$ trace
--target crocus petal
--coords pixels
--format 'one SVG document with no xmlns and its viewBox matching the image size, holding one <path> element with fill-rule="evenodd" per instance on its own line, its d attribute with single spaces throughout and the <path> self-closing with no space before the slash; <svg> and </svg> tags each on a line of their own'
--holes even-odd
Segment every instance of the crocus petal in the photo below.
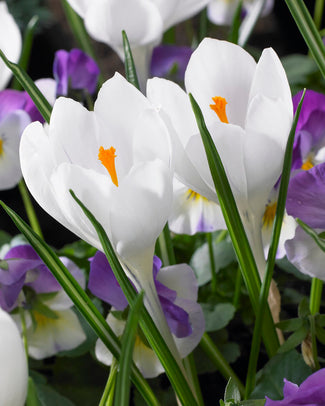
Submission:
<svg viewBox="0 0 325 406">
<path fill-rule="evenodd" d="M 310 114 L 312 111 L 321 110 L 325 103 L 325 96 L 323 93 L 319 93 L 308 89 L 305 94 L 303 105 L 300 113 L 299 118 L 297 125 L 296 132 L 299 132 L 306 124 L 309 119 Z M 303 91 L 299 91 L 293 98 L 294 112 L 297 108 L 299 103 L 302 96 Z"/>
<path fill-rule="evenodd" d="M 111 305 L 120 311 L 124 309 L 128 304 L 128 303 L 120 286 L 117 281 L 105 255 L 101 252 L 99 250 L 91 261 L 90 266 L 90 272 L 89 277 L 88 288 L 93 294 Z"/>
<path fill-rule="evenodd" d="M 0 190 L 4 190 L 9 189 L 17 185 L 22 176 L 19 159 L 19 147 L 21 135 L 27 124 L 29 124 L 30 120 L 29 116 L 23 110 L 18 110 L 7 115 L 0 123 L 0 138 L 1 142 L 0 163 Z"/>
<path fill-rule="evenodd" d="M 325 162 L 324 164 L 320 164 L 309 170 L 298 173 L 289 181 L 288 194 L 286 206 L 288 214 L 296 218 L 297 217 L 309 225 L 314 228 L 325 229 L 324 203 L 325 193 Z"/>
<path fill-rule="evenodd" d="M 67 95 L 68 93 L 69 78 L 68 75 L 68 63 L 69 55 L 68 51 L 64 50 L 60 50 L 55 53 L 55 56 L 53 64 L 53 75 L 57 82 L 57 94 L 62 95 Z"/>
<path fill-rule="evenodd" d="M 179 0 L 174 2 L 174 6 L 172 9 L 166 2 L 162 0 L 158 0 L 157 3 L 161 11 L 163 7 L 166 8 L 169 6 L 170 10 L 164 13 L 164 30 L 168 29 L 169 27 L 173 26 L 182 21 L 184 21 L 198 13 L 201 10 L 208 4 L 210 0 Z"/>
<path fill-rule="evenodd" d="M 35 84 L 39 89 L 45 97 L 52 107 L 54 103 L 56 98 L 56 84 L 54 80 L 50 78 L 44 78 L 35 81 Z M 41 115 L 33 101 L 26 91 L 25 93 L 26 101 L 26 105 L 24 109 L 29 115 L 32 121 L 39 121 L 43 123 L 45 121 L 42 115 Z"/>
<path fill-rule="evenodd" d="M 217 25 L 230 25 L 239 2 L 238 0 L 211 0 L 208 5 L 207 12 L 208 17 L 211 22 Z"/>
<path fill-rule="evenodd" d="M 9 60 L 14 62 L 18 62 L 21 50 L 22 44 L 21 34 L 17 25 L 13 18 L 9 12 L 5 1 L 0 1 L 0 48 Z M 7 84 L 12 74 L 11 70 L 8 68 L 2 60 L 0 60 L 0 89 L 2 90 Z"/>
<path fill-rule="evenodd" d="M 316 277 L 325 281 L 324 262 L 325 258 L 325 254 L 318 246 L 315 242 L 301 227 L 297 227 L 294 238 L 285 242 L 285 247 L 288 260 L 301 272 L 308 275 L 312 277 Z"/>
<path fill-rule="evenodd" d="M 168 222 L 170 230 L 175 233 L 192 235 L 198 232 L 211 232 L 216 230 L 225 228 L 225 225 L 220 206 L 214 202 L 209 200 L 194 192 L 180 182 L 174 179 L 173 206 Z"/>
<path fill-rule="evenodd" d="M 54 319 L 45 318 L 45 316 L 40 315 L 38 320 L 36 316 L 37 325 L 35 330 L 32 328 L 27 331 L 27 336 L 30 356 L 36 359 L 42 359 L 53 355 L 60 351 L 70 350 L 81 344 L 86 338 L 85 334 L 82 329 L 77 316 L 71 309 L 61 311 L 56 311 L 56 313 L 58 318 Z"/>
<path fill-rule="evenodd" d="M 192 55 L 185 74 L 185 84 L 187 92 L 192 94 L 200 106 L 208 124 L 211 117 L 216 117 L 216 115 L 211 109 L 212 97 L 219 96 L 225 98 L 227 103 L 227 116 L 230 123 L 244 127 L 251 85 L 255 72 L 256 64 L 253 58 L 245 51 L 241 48 L 231 43 L 224 41 L 217 41 L 210 38 L 206 38 L 200 44 L 196 50 Z M 237 66 L 241 67 L 240 71 Z"/>
<path fill-rule="evenodd" d="M 1 378 L 0 383 L 0 404 L 4 406 L 24 406 L 27 393 L 27 386 L 28 374 L 26 357 L 21 339 L 20 334 L 14 322 L 7 313 L 0 309 L 0 374 Z"/>
</svg>

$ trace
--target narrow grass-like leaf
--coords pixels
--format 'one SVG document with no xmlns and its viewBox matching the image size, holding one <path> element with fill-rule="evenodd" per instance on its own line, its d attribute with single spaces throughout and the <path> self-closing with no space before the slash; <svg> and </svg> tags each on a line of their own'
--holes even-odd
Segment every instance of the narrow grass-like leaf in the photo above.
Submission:
<svg viewBox="0 0 325 406">
<path fill-rule="evenodd" d="M 282 172 L 275 218 L 272 231 L 272 237 L 267 260 L 265 276 L 262 285 L 259 299 L 259 303 L 257 315 L 254 327 L 248 370 L 247 375 L 246 390 L 245 394 L 247 399 L 255 385 L 256 371 L 261 338 L 261 330 L 268 298 L 269 291 L 273 275 L 276 255 L 285 209 L 288 185 L 289 184 L 292 162 L 292 154 L 296 128 L 302 105 L 305 94 L 305 90 L 298 105 L 289 135 L 285 151 L 283 168 Z"/>
<path fill-rule="evenodd" d="M 27 92 L 30 96 L 34 102 L 36 106 L 46 122 L 49 122 L 52 109 L 52 107 L 44 96 L 27 73 L 18 65 L 8 60 L 2 50 L 0 50 L 0 56 L 9 69 L 13 72 L 14 75 L 21 85 Z"/>
<path fill-rule="evenodd" d="M 325 239 L 321 238 L 316 231 L 301 220 L 297 218 L 296 221 L 309 236 L 312 237 L 321 250 L 325 252 Z"/>
<path fill-rule="evenodd" d="M 33 380 L 30 376 L 28 379 L 28 391 L 26 401 L 26 406 L 41 406 L 41 404 L 39 400 L 37 395 L 37 391 Z"/>
<path fill-rule="evenodd" d="M 96 307 L 91 300 L 51 248 L 10 208 L 0 201 L 0 204 L 11 218 L 20 231 L 26 238 L 47 266 L 71 299 L 76 307 L 116 359 L 120 358 L 120 344 L 118 339 Z M 132 379 L 138 389 L 148 404 L 158 406 L 159 404 L 148 384 L 137 368 L 133 364 L 132 371 Z"/>
<path fill-rule="evenodd" d="M 181 403 L 186 406 L 197 405 L 197 403 L 186 379 L 178 363 L 175 359 L 148 312 L 144 307 L 140 321 L 140 325 L 150 345 L 157 355 L 164 368 L 169 379 Z M 132 309 L 137 293 L 128 279 L 120 263 L 105 231 L 101 225 L 93 215 L 70 189 L 70 193 L 93 225 L 96 231 L 105 254 L 108 260 L 116 278 L 124 293 Z"/>
<path fill-rule="evenodd" d="M 138 89 L 140 89 L 139 83 L 133 58 L 130 46 L 127 35 L 125 31 L 122 31 L 123 42 L 125 61 L 125 69 L 126 79 L 131 83 Z"/>
<path fill-rule="evenodd" d="M 28 23 L 24 34 L 23 45 L 21 54 L 19 62 L 19 65 L 22 69 L 27 70 L 28 65 L 30 57 L 31 50 L 36 26 L 39 20 L 39 16 L 33 16 L 29 22 Z M 16 77 L 14 79 L 11 87 L 16 90 L 21 90 L 22 88 L 19 82 Z"/>
<path fill-rule="evenodd" d="M 325 79 L 325 47 L 322 41 L 322 39 L 312 18 L 303 0 L 286 0 L 287 5 L 307 45 L 319 68 Z"/>
<path fill-rule="evenodd" d="M 243 1 L 241 1 L 243 0 L 239 1 L 234 14 L 233 18 L 232 23 L 228 37 L 228 41 L 229 41 L 235 44 L 238 44 L 239 36 L 239 27 L 240 29 L 242 11 Z"/>
<path fill-rule="evenodd" d="M 131 307 L 123 334 L 122 339 L 121 355 L 119 365 L 119 370 L 117 378 L 114 402 L 115 406 L 129 406 L 130 390 L 130 375 L 134 348 L 139 320 L 143 305 L 143 300 L 144 292 L 142 291 L 137 297 L 134 303 Z"/>
<path fill-rule="evenodd" d="M 199 106 L 191 94 L 189 96 L 196 119 L 201 135 L 205 149 L 211 173 L 218 197 L 219 202 L 234 248 L 250 298 L 255 314 L 257 314 L 260 289 L 261 283 L 255 261 L 234 199 L 230 185 L 228 180 L 220 157 L 209 132 L 205 124 L 203 116 Z M 264 317 L 263 329 L 263 336 L 265 345 L 269 355 L 272 356 L 276 353 L 279 345 L 272 317 L 268 308 Z"/>
</svg>

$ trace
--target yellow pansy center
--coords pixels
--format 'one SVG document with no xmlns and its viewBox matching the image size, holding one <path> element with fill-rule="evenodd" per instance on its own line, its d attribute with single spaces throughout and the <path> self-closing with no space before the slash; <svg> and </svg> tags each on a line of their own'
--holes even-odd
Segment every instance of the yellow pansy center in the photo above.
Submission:
<svg viewBox="0 0 325 406">
<path fill-rule="evenodd" d="M 0 139 L 0 156 L 2 156 L 4 152 L 3 149 L 3 141 L 4 140 Z"/>
<path fill-rule="evenodd" d="M 310 169 L 314 167 L 313 160 L 312 162 L 312 157 L 310 156 L 308 156 L 306 160 L 304 162 L 301 167 L 302 170 L 306 170 L 305 171 Z"/>
<path fill-rule="evenodd" d="M 36 323 L 37 323 L 37 327 L 41 328 L 56 320 L 56 319 L 48 317 L 47 317 L 43 314 L 37 311 L 33 311 L 33 315 Z"/>
<path fill-rule="evenodd" d="M 268 228 L 272 227 L 276 212 L 277 202 L 273 202 L 273 203 L 268 204 L 265 209 L 262 222 L 263 222 L 263 227 Z"/>
<path fill-rule="evenodd" d="M 198 193 L 192 190 L 193 189 L 188 189 L 186 192 L 186 200 L 198 201 L 200 199 L 202 199 L 207 200 L 207 199 Z"/>
<path fill-rule="evenodd" d="M 115 159 L 116 157 L 115 152 L 115 148 L 111 146 L 109 149 L 105 149 L 101 146 L 99 149 L 98 158 L 107 170 L 110 175 L 112 181 L 117 187 L 118 185 L 118 180 L 115 165 Z"/>
<path fill-rule="evenodd" d="M 217 114 L 221 122 L 225 123 L 229 123 L 226 113 L 226 106 L 227 102 L 225 98 L 218 96 L 214 97 L 212 97 L 214 104 L 210 104 L 210 108 Z"/>
</svg>

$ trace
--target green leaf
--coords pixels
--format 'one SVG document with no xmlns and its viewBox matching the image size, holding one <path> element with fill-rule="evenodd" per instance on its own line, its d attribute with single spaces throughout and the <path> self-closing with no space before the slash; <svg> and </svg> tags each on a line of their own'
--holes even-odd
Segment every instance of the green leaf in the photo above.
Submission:
<svg viewBox="0 0 325 406">
<path fill-rule="evenodd" d="M 30 96 L 38 109 L 41 115 L 42 115 L 46 122 L 49 122 L 52 109 L 51 105 L 49 103 L 26 72 L 18 65 L 8 60 L 2 50 L 0 50 L 0 56 L 9 69 L 13 72 L 14 75 L 21 85 L 27 92 Z"/>
<path fill-rule="evenodd" d="M 184 405 L 197 405 L 197 403 L 180 366 L 171 353 L 169 348 L 153 321 L 146 308 L 144 308 L 140 320 L 140 326 L 150 345 L 157 355 L 164 368 L 179 399 Z M 136 295 L 136 291 L 128 279 L 118 260 L 114 250 L 109 240 L 105 231 L 101 225 L 88 209 L 83 204 L 76 196 L 73 191 L 69 190 L 71 194 L 95 228 L 100 242 L 110 265 L 119 284 L 131 307 L 134 302 Z"/>
<path fill-rule="evenodd" d="M 58 406 L 56 405 L 65 406 L 75 406 L 75 404 L 65 397 L 61 395 L 52 388 L 47 384 L 43 384 L 35 382 L 35 386 L 38 400 L 40 406 Z"/>
<path fill-rule="evenodd" d="M 207 243 L 205 243 L 196 250 L 193 255 L 191 259 L 190 264 L 196 275 L 199 286 L 202 286 L 211 280 L 211 275 L 209 253 L 209 248 Z M 224 240 L 217 244 L 213 244 L 213 251 L 215 263 L 215 271 L 217 272 L 223 268 L 227 267 L 231 263 L 236 261 L 236 259 L 233 247 L 230 241 Z"/>
<path fill-rule="evenodd" d="M 210 332 L 222 329 L 223 328 L 228 325 L 233 318 L 236 310 L 232 304 L 228 303 L 220 303 L 215 305 L 206 303 L 200 303 L 204 314 L 205 320 L 205 327 L 206 325 L 205 331 Z"/>
<path fill-rule="evenodd" d="M 246 400 L 242 401 L 237 405 L 240 406 L 264 406 L 266 401 L 265 399 L 252 399 L 250 400 Z"/>
<path fill-rule="evenodd" d="M 324 346 L 325 344 L 325 330 L 322 328 L 316 325 L 316 329 L 315 327 L 316 332 L 316 336 L 319 342 L 321 342 Z"/>
<path fill-rule="evenodd" d="M 47 266 L 76 306 L 79 311 L 91 326 L 99 337 L 115 358 L 119 359 L 120 355 L 120 344 L 118 339 L 96 307 L 74 278 L 60 260 L 54 252 L 27 224 L 11 209 L 2 202 L 0 203 L 4 209 L 11 218 L 17 227 L 23 234 Z M 132 379 L 140 392 L 149 404 L 157 405 L 159 404 L 151 390 L 147 382 L 146 382 L 137 368 L 133 365 L 132 372 Z"/>
<path fill-rule="evenodd" d="M 40 18 L 36 15 L 31 18 L 31 19 L 27 25 L 24 35 L 22 50 L 19 62 L 19 65 L 22 69 L 27 70 L 28 65 L 34 37 L 35 30 L 38 22 Z M 15 78 L 12 85 L 12 88 L 17 90 L 21 90 L 21 86 L 17 79 L 18 78 Z"/>
<path fill-rule="evenodd" d="M 236 402 L 240 402 L 241 398 L 241 395 L 237 385 L 232 378 L 230 378 L 226 386 L 224 396 L 224 401 L 227 402 L 231 401 Z"/>
<path fill-rule="evenodd" d="M 325 77 L 325 48 L 322 39 L 314 22 L 303 0 L 286 0 L 287 5 L 301 33 L 323 76 Z"/>
<path fill-rule="evenodd" d="M 311 368 L 306 365 L 301 355 L 297 351 L 293 350 L 284 354 L 279 354 L 273 357 L 259 372 L 257 381 L 257 385 L 251 395 L 251 398 L 258 399 L 264 398 L 267 396 L 275 400 L 283 398 L 283 392 L 284 378 L 296 384 L 300 385 L 303 380 L 304 380 L 312 373 Z"/>
<path fill-rule="evenodd" d="M 319 314 L 315 315 L 316 326 L 317 325 L 321 327 L 325 327 L 325 314 Z"/>
<path fill-rule="evenodd" d="M 298 316 L 301 318 L 305 318 L 309 316 L 310 314 L 309 301 L 307 297 L 303 297 L 303 298 L 300 303 L 298 309 Z"/>
<path fill-rule="evenodd" d="M 140 89 L 140 88 L 137 75 L 133 57 L 132 54 L 130 46 L 126 32 L 123 30 L 122 32 L 123 42 L 125 61 L 125 67 L 126 79 L 131 83 L 138 89 Z"/>
<path fill-rule="evenodd" d="M 234 43 L 234 44 L 238 44 L 239 34 L 239 29 L 241 24 L 242 16 L 242 10 L 243 2 L 244 1 L 240 0 L 236 8 L 233 18 L 232 23 L 228 37 L 228 41 Z"/>
<path fill-rule="evenodd" d="M 142 291 L 137 297 L 134 303 L 131 307 L 123 334 L 122 339 L 122 345 L 119 371 L 117 377 L 114 404 L 116 406 L 129 406 L 130 390 L 130 375 L 133 356 L 133 352 L 140 315 L 143 308 L 143 302 L 144 292 Z"/>
<path fill-rule="evenodd" d="M 307 82 L 310 76 L 318 72 L 318 68 L 313 59 L 306 55 L 298 54 L 292 54 L 281 58 L 281 62 L 286 72 L 288 80 L 290 86 L 303 84 Z"/>
<path fill-rule="evenodd" d="M 304 321 L 300 318 L 294 318 L 292 319 L 284 320 L 276 324 L 276 327 L 286 332 L 290 331 L 294 331 L 298 329 L 303 325 Z"/>
<path fill-rule="evenodd" d="M 26 406 L 41 406 L 41 404 L 38 399 L 36 387 L 34 382 L 32 378 L 30 376 L 28 379 L 28 391 L 26 401 Z"/>
<path fill-rule="evenodd" d="M 236 205 L 235 200 L 220 157 L 213 141 L 204 121 L 203 115 L 199 106 L 191 94 L 189 96 L 205 149 L 210 170 L 214 183 L 219 202 L 235 251 L 250 298 L 255 313 L 256 315 L 259 305 L 259 295 L 261 283 L 255 261 Z M 263 330 L 263 337 L 265 345 L 269 355 L 273 355 L 277 351 L 279 344 L 272 317 L 268 307 L 264 317 Z"/>
<path fill-rule="evenodd" d="M 309 236 L 313 238 L 316 243 L 322 251 L 325 251 L 325 240 L 321 238 L 320 237 L 314 229 L 310 227 L 300 219 L 296 219 L 296 220 L 298 223 Z"/>
<path fill-rule="evenodd" d="M 291 350 L 301 344 L 306 337 L 309 331 L 309 326 L 305 323 L 292 334 L 289 337 L 281 346 L 278 351 L 279 354 L 282 354 Z"/>
</svg>

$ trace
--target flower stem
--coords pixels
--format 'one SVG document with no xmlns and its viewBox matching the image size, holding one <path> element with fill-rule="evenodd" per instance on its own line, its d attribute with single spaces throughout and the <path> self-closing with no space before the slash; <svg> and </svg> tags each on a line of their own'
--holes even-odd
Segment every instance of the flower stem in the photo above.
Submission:
<svg viewBox="0 0 325 406">
<path fill-rule="evenodd" d="M 114 397 L 114 392 L 115 388 L 118 365 L 117 361 L 114 357 L 110 368 L 110 372 L 108 378 L 102 397 L 100 401 L 99 406 L 111 406 L 113 405 Z"/>
<path fill-rule="evenodd" d="M 312 349 L 312 353 L 314 364 L 314 370 L 319 370 L 320 368 L 320 364 L 319 364 L 317 348 L 316 335 L 315 319 L 313 315 L 312 314 L 309 318 L 310 322 L 311 332 L 310 330 L 311 336 Z"/>
<path fill-rule="evenodd" d="M 314 315 L 319 312 L 320 308 L 322 292 L 323 284 L 323 282 L 317 278 L 313 278 L 312 280 L 310 296 L 310 311 L 312 315 Z"/>
<path fill-rule="evenodd" d="M 211 277 L 211 291 L 212 293 L 216 293 L 217 287 L 217 283 L 216 272 L 214 254 L 213 250 L 212 233 L 207 233 L 206 235 L 207 239 L 209 254 L 210 263 Z"/>
<path fill-rule="evenodd" d="M 19 308 L 19 313 L 21 321 L 22 331 L 22 338 L 26 356 L 27 362 L 27 366 L 28 364 L 29 359 L 28 352 L 28 347 L 27 334 L 26 321 L 25 317 L 24 310 L 20 305 Z"/>
<path fill-rule="evenodd" d="M 193 354 L 189 354 L 183 361 L 184 366 L 190 381 L 193 383 L 195 389 L 195 393 L 197 398 L 198 404 L 198 406 L 204 406 L 204 401 L 202 395 L 198 378 L 197 373 L 196 367 L 194 359 Z"/>
<path fill-rule="evenodd" d="M 162 261 L 164 266 L 167 266 L 176 264 L 176 260 L 173 247 L 172 242 L 168 225 L 168 223 L 167 222 L 162 232 L 160 235 L 158 239 L 161 256 Z"/>
<path fill-rule="evenodd" d="M 37 218 L 36 213 L 31 200 L 30 197 L 28 190 L 25 183 L 23 179 L 18 184 L 19 189 L 24 205 L 29 221 L 30 224 L 32 228 L 37 234 L 39 236 L 43 239 L 43 237 L 39 222 Z"/>
<path fill-rule="evenodd" d="M 240 268 L 238 266 L 237 272 L 235 284 L 235 288 L 233 302 L 233 306 L 237 309 L 238 307 L 240 296 L 241 291 L 242 277 Z"/>
<path fill-rule="evenodd" d="M 207 333 L 205 333 L 202 338 L 200 342 L 200 346 L 209 358 L 214 364 L 218 369 L 219 371 L 225 378 L 227 380 L 231 377 L 236 384 L 241 394 L 244 395 L 245 389 L 242 383 L 236 374 L 230 366 L 220 351 L 213 342 Z"/>
<path fill-rule="evenodd" d="M 314 17 L 313 15 L 314 22 L 318 30 L 322 29 L 321 28 L 322 19 L 324 8 L 324 0 L 316 0 L 315 2 L 314 13 Z"/>
</svg>

